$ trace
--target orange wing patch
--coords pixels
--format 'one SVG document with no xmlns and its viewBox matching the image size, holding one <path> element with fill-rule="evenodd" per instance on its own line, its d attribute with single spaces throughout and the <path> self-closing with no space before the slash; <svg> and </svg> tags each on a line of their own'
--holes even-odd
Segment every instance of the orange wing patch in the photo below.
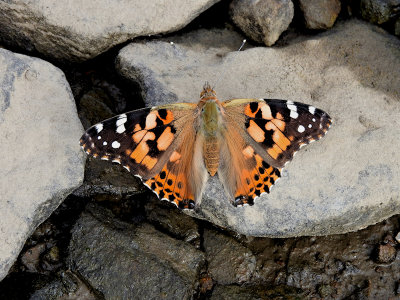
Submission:
<svg viewBox="0 0 400 300">
<path fill-rule="evenodd" d="M 235 206 L 239 206 L 247 204 L 252 205 L 254 204 L 254 200 L 262 194 L 265 193 L 269 193 L 271 188 L 279 178 L 281 169 L 272 167 L 262 159 L 260 155 L 256 154 L 252 157 L 255 161 L 255 166 L 250 169 L 246 169 L 241 170 L 240 177 L 240 184 L 238 185 L 234 195 L 235 199 L 234 204 Z"/>
<path fill-rule="evenodd" d="M 152 189 L 161 200 L 167 200 L 173 203 L 178 207 L 182 209 L 189 209 L 194 208 L 195 199 L 187 178 L 185 173 L 178 171 L 179 169 L 180 160 L 176 160 L 173 162 L 169 161 L 163 168 L 161 172 L 154 177 L 147 180 L 145 183 L 150 189 Z M 174 151 L 175 155 L 181 155 L 175 151 Z"/>
</svg>

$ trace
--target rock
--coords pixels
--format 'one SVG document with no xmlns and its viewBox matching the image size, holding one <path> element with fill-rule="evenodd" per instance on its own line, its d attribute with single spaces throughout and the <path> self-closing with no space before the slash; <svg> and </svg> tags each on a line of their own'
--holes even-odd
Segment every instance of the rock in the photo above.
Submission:
<svg viewBox="0 0 400 300">
<path fill-rule="evenodd" d="M 399 242 L 400 244 L 400 232 L 398 232 L 396 236 L 395 237 L 395 238 L 398 244 Z"/>
<path fill-rule="evenodd" d="M 385 264 L 390 263 L 394 261 L 396 257 L 396 252 L 397 254 L 395 247 L 389 244 L 382 244 L 384 245 L 379 245 L 377 251 L 377 262 L 379 263 L 383 263 Z"/>
<path fill-rule="evenodd" d="M 398 127 L 400 72 L 400 42 L 397 38 L 376 30 L 374 26 L 357 20 L 340 23 L 327 34 L 320 34 L 308 40 L 294 40 L 292 44 L 280 49 L 254 48 L 237 53 L 229 53 L 241 43 L 241 38 L 226 31 L 207 32 L 202 30 L 183 37 L 169 37 L 168 41 L 174 41 L 173 45 L 162 40 L 145 43 L 132 43 L 121 50 L 117 59 L 117 67 L 124 76 L 140 83 L 146 105 L 151 106 L 175 102 L 197 102 L 204 82 L 218 83 L 215 88 L 220 100 L 235 98 L 270 98 L 287 99 L 312 104 L 327 111 L 333 118 L 333 126 L 325 138 L 302 149 L 283 171 L 281 180 L 274 186 L 271 193 L 256 200 L 254 206 L 239 208 L 234 207 L 227 198 L 219 181 L 215 176 L 209 179 L 201 202 L 196 205 L 195 211 L 184 212 L 245 235 L 279 237 L 335 234 L 358 230 L 387 218 L 400 212 L 400 164 L 400 152 L 395 150 L 400 139 L 400 131 L 392 129 Z M 230 42 L 224 45 L 227 35 Z"/>
<path fill-rule="evenodd" d="M 293 18 L 294 14 L 294 7 L 291 0 L 233 0 L 230 7 L 230 12 L 233 22 L 250 38 L 260 43 L 264 43 L 268 46 L 272 46 L 278 39 L 281 34 L 287 29 Z"/>
<path fill-rule="evenodd" d="M 400 0 L 360 0 L 360 6 L 361 14 L 364 19 L 375 24 L 382 24 L 394 19 L 394 18 L 398 17 L 399 14 Z"/>
<path fill-rule="evenodd" d="M 395 35 L 400 36 L 400 18 L 398 18 L 395 23 L 394 30 Z"/>
<path fill-rule="evenodd" d="M 21 262 L 24 266 L 28 272 L 39 272 L 40 267 L 39 266 L 40 261 L 40 257 L 46 249 L 46 245 L 44 243 L 40 243 L 26 250 L 21 256 Z"/>
<path fill-rule="evenodd" d="M 145 0 L 137 0 L 133 1 L 125 0 L 116 2 L 111 0 L 82 1 L 78 0 L 66 1 L 53 1 L 43 0 L 35 1 L 12 0 L 0 2 L 0 35 L 2 42 L 20 47 L 29 50 L 35 50 L 48 56 L 63 60 L 82 61 L 95 57 L 116 45 L 139 36 L 147 36 L 162 33 L 172 32 L 182 28 L 204 11 L 219 0 L 212 0 L 187 1 L 183 0 L 150 2 Z"/>
<path fill-rule="evenodd" d="M 196 248 L 200 248 L 201 238 L 198 225 L 195 219 L 185 214 L 181 211 L 177 210 L 175 206 L 165 202 L 152 198 L 156 201 L 147 201 L 144 206 L 145 211 L 146 215 L 146 219 L 156 226 L 157 228 L 161 228 L 163 232 L 166 232 L 175 237 L 191 243 L 191 244 L 196 246 Z"/>
<path fill-rule="evenodd" d="M 246 248 L 233 239 L 210 230 L 205 230 L 203 238 L 205 242 L 203 242 L 207 260 L 208 262 L 208 270 L 212 279 L 216 281 L 219 284 L 225 285 L 230 284 L 241 284 L 249 282 L 255 270 L 256 264 L 256 259 L 249 249 Z"/>
<path fill-rule="evenodd" d="M 338 0 L 300 0 L 299 3 L 305 19 L 306 27 L 310 29 L 327 29 L 332 27 L 334 23 L 340 12 L 341 6 L 341 2 Z"/>
<path fill-rule="evenodd" d="M 62 72 L 57 68 L 42 60 L 12 53 L 0 48 L 0 151 L 2 155 L 0 159 L 0 208 L 0 239 L 2 243 L 0 249 L 0 280 L 4 277 L 16 259 L 23 246 L 25 241 L 40 223 L 44 221 L 72 190 L 78 187 L 83 182 L 84 158 L 78 142 L 83 129 L 77 115 L 75 104 L 68 84 Z"/>
<path fill-rule="evenodd" d="M 211 300 L 231 300 L 229 299 L 248 300 L 258 299 L 273 300 L 285 299 L 289 300 L 304 299 L 304 292 L 299 289 L 287 286 L 279 285 L 281 286 L 273 286 L 271 287 L 263 285 L 259 286 L 244 286 L 228 285 L 226 286 L 217 286 L 213 291 L 211 298 Z"/>
<path fill-rule="evenodd" d="M 34 292 L 29 299 L 31 300 L 54 299 L 65 300 L 69 299 L 70 300 L 77 299 L 94 300 L 99 299 L 95 295 L 85 283 L 75 274 L 69 271 L 64 271 L 66 272 L 61 272 L 60 278 L 53 281 L 48 284 L 42 288 Z"/>
<path fill-rule="evenodd" d="M 158 298 L 169 299 L 190 299 L 192 292 L 192 288 L 197 281 L 197 277 L 204 263 L 204 254 L 189 244 L 170 237 L 156 230 L 150 225 L 145 223 L 139 226 L 135 226 L 115 220 L 111 215 L 104 211 L 97 209 L 92 205 L 89 209 L 91 213 L 84 212 L 72 230 L 72 237 L 69 248 L 69 264 L 71 269 L 76 271 L 94 288 L 103 294 L 106 299 L 154 299 Z"/>
</svg>

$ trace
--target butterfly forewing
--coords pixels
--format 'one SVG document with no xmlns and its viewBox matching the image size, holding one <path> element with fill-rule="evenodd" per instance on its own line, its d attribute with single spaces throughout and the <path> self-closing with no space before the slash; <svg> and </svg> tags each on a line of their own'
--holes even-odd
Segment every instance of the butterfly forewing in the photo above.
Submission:
<svg viewBox="0 0 400 300">
<path fill-rule="evenodd" d="M 293 158 L 293 156 L 300 147 L 323 137 L 331 125 L 331 120 L 328 114 L 321 110 L 309 105 L 297 102 L 273 99 L 236 99 L 223 102 L 227 116 L 232 115 L 235 119 L 241 116 L 243 123 L 239 125 L 246 131 L 245 139 L 253 143 L 254 149 L 259 154 L 272 166 L 280 168 Z M 258 144 L 254 146 L 254 140 Z"/>
</svg>

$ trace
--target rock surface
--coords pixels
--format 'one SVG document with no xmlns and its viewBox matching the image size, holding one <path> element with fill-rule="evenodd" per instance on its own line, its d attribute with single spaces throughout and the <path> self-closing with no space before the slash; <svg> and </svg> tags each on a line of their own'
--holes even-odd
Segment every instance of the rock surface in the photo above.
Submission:
<svg viewBox="0 0 400 300">
<path fill-rule="evenodd" d="M 209 33 L 202 31 L 180 38 L 169 37 L 175 44 L 159 41 L 142 44 L 131 44 L 121 50 L 116 64 L 123 75 L 141 83 L 146 104 L 157 105 L 176 101 L 197 102 L 204 81 L 217 82 L 216 91 L 220 99 L 259 97 L 287 99 L 308 103 L 325 110 L 333 117 L 334 125 L 325 138 L 301 150 L 290 164 L 284 169 L 282 177 L 270 194 L 257 200 L 254 206 L 238 208 L 232 206 L 217 178 L 213 177 L 209 180 L 202 200 L 191 214 L 246 235 L 280 237 L 335 234 L 358 230 L 400 212 L 400 152 L 396 151 L 400 138 L 400 131 L 392 129 L 400 126 L 398 116 L 400 112 L 399 102 L 400 70 L 400 43 L 398 39 L 381 32 L 371 25 L 355 20 L 338 25 L 336 29 L 308 40 L 299 40 L 288 46 L 280 49 L 254 48 L 238 53 L 228 53 L 240 45 L 240 36 L 235 40 L 229 36 L 230 44 L 224 44 L 228 31 L 217 31 Z"/>
<path fill-rule="evenodd" d="M 231 3 L 230 12 L 234 23 L 248 36 L 252 39 L 260 43 L 264 43 L 268 46 L 272 45 L 276 42 L 283 31 L 286 31 L 293 18 L 294 14 L 294 7 L 291 0 L 235 0 Z"/>
<path fill-rule="evenodd" d="M 310 29 L 326 29 L 331 28 L 334 24 L 340 12 L 341 6 L 341 2 L 338 0 L 313 0 L 311 1 L 307 0 L 300 0 L 299 3 L 305 19 L 306 27 Z"/>
<path fill-rule="evenodd" d="M 0 278 L 4 277 L 17 257 L 25 241 L 39 224 L 44 221 L 72 190 L 79 186 L 83 182 L 84 156 L 77 143 L 83 130 L 82 126 L 78 118 L 74 101 L 68 84 L 61 70 L 42 60 L 12 53 L 0 48 L 0 151 L 2 155 L 0 159 L 0 240 L 2 241 L 0 249 Z"/>
<path fill-rule="evenodd" d="M 71 269 L 78 272 L 95 289 L 103 294 L 106 299 L 190 299 L 198 275 L 204 263 L 204 254 L 189 244 L 170 237 L 158 231 L 152 226 L 146 223 L 136 226 L 115 220 L 107 211 L 97 209 L 91 205 L 88 212 L 84 212 L 72 230 L 72 237 L 69 249 L 70 256 L 69 260 Z"/>
<path fill-rule="evenodd" d="M 382 24 L 388 22 L 393 19 L 398 18 L 400 13 L 400 0 L 360 0 L 360 9 L 362 17 L 366 20 L 375 24 Z"/>
<path fill-rule="evenodd" d="M 216 281 L 219 284 L 225 285 L 234 284 L 243 284 L 251 281 L 254 272 L 256 268 L 256 259 L 249 249 L 248 249 L 229 237 L 217 233 L 209 230 L 204 230 L 204 247 L 208 264 L 208 270 L 212 279 Z"/>
<path fill-rule="evenodd" d="M 63 1 L 53 1 L 43 0 L 35 1 L 11 0 L 0 2 L 0 37 L 4 43 L 16 45 L 28 50 L 35 50 L 51 57 L 76 61 L 83 61 L 95 57 L 116 45 L 138 36 L 144 36 L 175 31 L 185 26 L 202 12 L 219 0 L 194 0 L 190 1 L 182 0 L 167 1 L 125 0 L 120 1 L 106 0 L 84 1 L 77 0 Z"/>
</svg>

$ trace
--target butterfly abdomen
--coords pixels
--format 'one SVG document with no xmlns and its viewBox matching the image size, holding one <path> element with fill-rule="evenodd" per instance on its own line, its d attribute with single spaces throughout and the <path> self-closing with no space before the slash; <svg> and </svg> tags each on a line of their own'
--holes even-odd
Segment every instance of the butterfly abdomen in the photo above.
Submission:
<svg viewBox="0 0 400 300">
<path fill-rule="evenodd" d="M 203 153 L 205 165 L 210 175 L 213 176 L 215 175 L 218 169 L 220 156 L 220 147 L 219 138 L 216 136 L 208 136 L 210 137 L 206 137 L 203 148 Z"/>
</svg>

